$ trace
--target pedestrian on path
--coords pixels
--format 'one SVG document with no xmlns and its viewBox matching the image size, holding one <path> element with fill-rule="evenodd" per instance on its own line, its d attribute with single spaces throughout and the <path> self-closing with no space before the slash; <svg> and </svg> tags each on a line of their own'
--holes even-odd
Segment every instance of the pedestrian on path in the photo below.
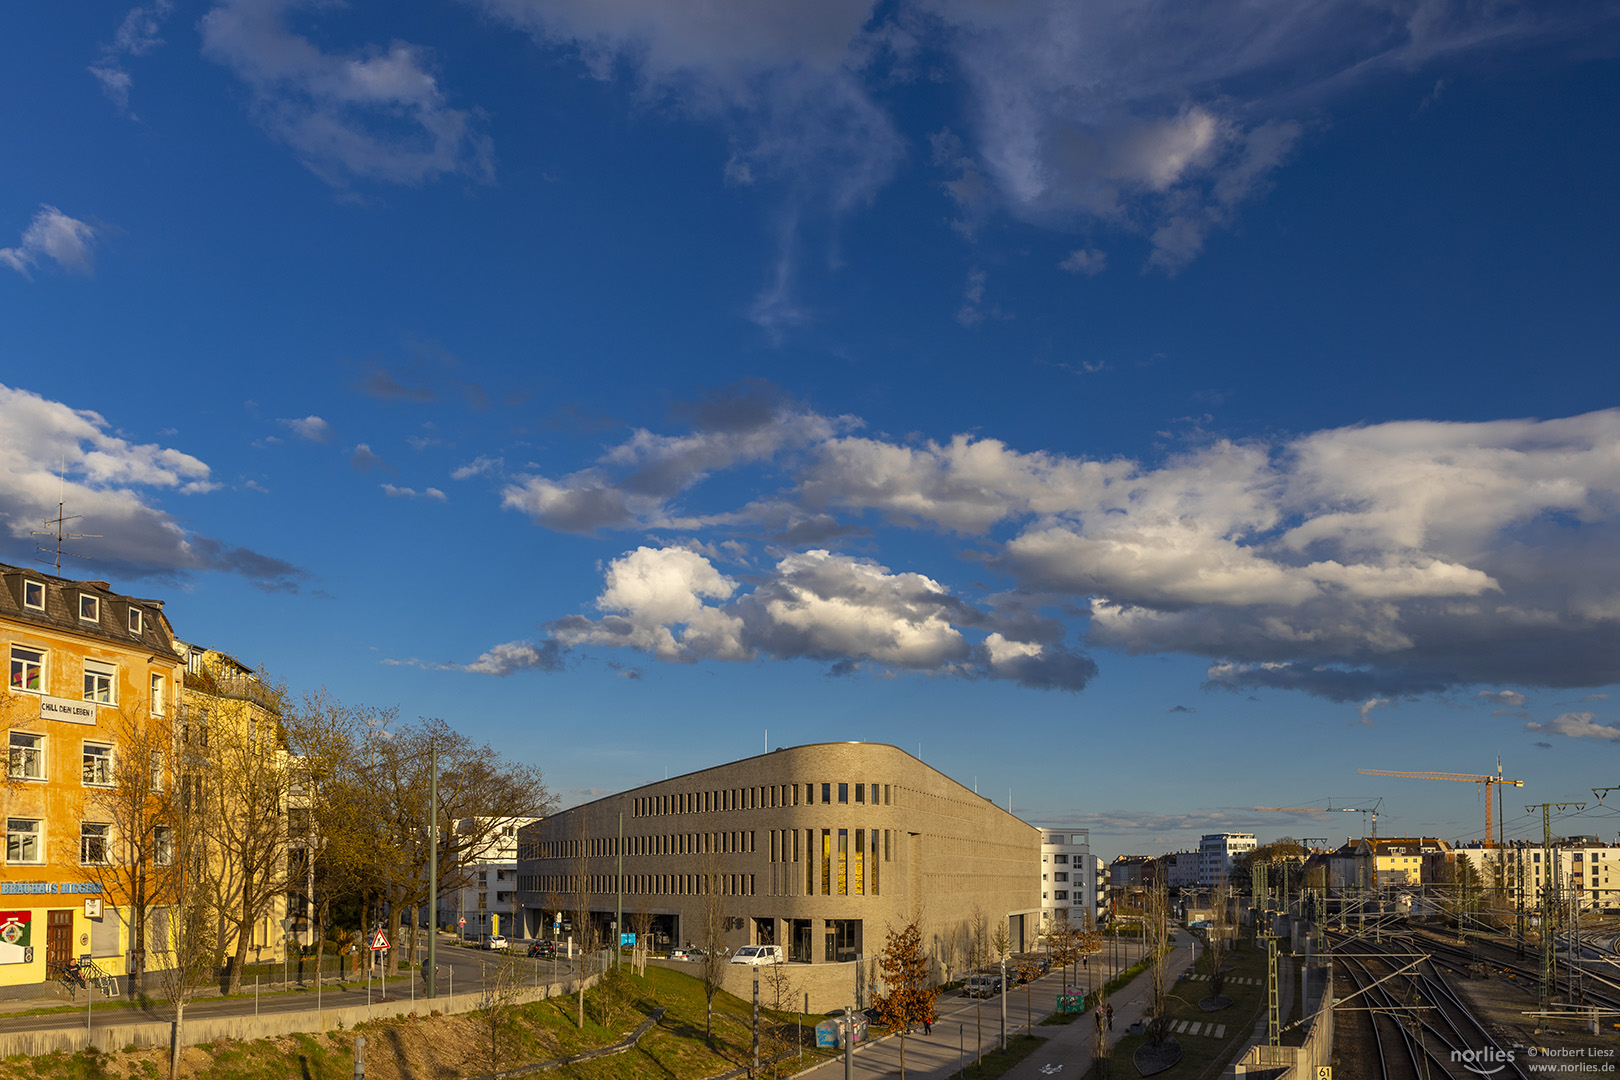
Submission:
<svg viewBox="0 0 1620 1080">
<path fill-rule="evenodd" d="M 1107 1030 L 1113 1031 L 1114 1009 L 1112 1003 L 1109 1003 L 1106 1008 L 1106 1012 Z"/>
<path fill-rule="evenodd" d="M 931 1035 L 932 1018 L 928 1016 L 925 1016 L 923 1021 L 924 1027 L 924 1036 Z"/>
</svg>

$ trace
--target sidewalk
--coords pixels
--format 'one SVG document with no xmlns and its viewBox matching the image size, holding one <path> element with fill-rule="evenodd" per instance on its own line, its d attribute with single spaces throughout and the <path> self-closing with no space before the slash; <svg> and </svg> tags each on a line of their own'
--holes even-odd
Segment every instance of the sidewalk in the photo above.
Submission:
<svg viewBox="0 0 1620 1080">
<path fill-rule="evenodd" d="M 1062 1076 L 1079 1077 L 1090 1067 L 1094 1023 L 1086 1016 L 1066 1025 L 1040 1027 L 1040 1021 L 1055 1012 L 1058 996 L 1066 983 L 1061 972 L 1054 972 L 1024 987 L 1015 987 L 1004 996 L 976 1001 L 953 994 L 938 998 L 938 1018 L 930 1035 L 923 1035 L 920 1028 L 905 1039 L 905 1069 L 908 1080 L 945 1080 L 956 1076 L 964 1061 L 973 1063 L 981 1034 L 983 1053 L 988 1057 L 999 1046 L 1002 1002 L 1006 1004 L 1008 1037 L 1024 1031 L 1032 1016 L 1032 1032 L 1047 1044 L 1004 1075 L 1021 1080 L 1053 1075 L 1040 1069 L 1059 1064 Z M 900 1037 L 893 1034 L 854 1053 L 852 1077 L 898 1076 L 900 1065 Z M 1110 1043 L 1124 1034 L 1131 1021 L 1139 1017 L 1151 997 L 1151 974 L 1145 971 L 1110 999 L 1115 1007 L 1115 1031 L 1110 1034 Z M 1187 933 L 1179 932 L 1170 959 L 1171 979 L 1193 961 Z M 796 1075 L 811 1080 L 839 1080 L 844 1076 L 842 1056 Z M 1076 989 L 1071 974 L 1070 991 Z"/>
</svg>

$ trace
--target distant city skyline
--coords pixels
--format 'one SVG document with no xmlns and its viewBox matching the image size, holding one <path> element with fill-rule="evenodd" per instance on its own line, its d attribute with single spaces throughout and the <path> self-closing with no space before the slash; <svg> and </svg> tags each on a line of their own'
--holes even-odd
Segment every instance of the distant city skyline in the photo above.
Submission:
<svg viewBox="0 0 1620 1080">
<path fill-rule="evenodd" d="M 60 500 L 79 534 L 63 572 L 163 600 L 178 632 L 304 689 L 444 720 L 544 770 L 566 804 L 791 744 L 845 740 L 893 743 L 1029 821 L 1086 828 L 1100 857 L 1191 848 L 1205 832 L 1359 836 L 1359 816 L 1264 814 L 1252 806 L 1382 806 L 1379 831 L 1477 839 L 1486 815 L 1471 786 L 1360 776 L 1357 768 L 1487 773 L 1525 779 L 1504 801 L 1507 837 L 1540 835 L 1531 802 L 1587 800 L 1554 829 L 1616 835 L 1592 788 L 1620 784 L 1620 364 L 1619 134 L 1600 117 L 1620 83 L 1620 13 L 1581 4 L 1381 5 L 977 3 L 586 4 L 496 0 L 411 6 L 153 0 L 0 11 L 0 83 L 22 107 L 0 116 L 0 560 L 27 564 Z"/>
</svg>

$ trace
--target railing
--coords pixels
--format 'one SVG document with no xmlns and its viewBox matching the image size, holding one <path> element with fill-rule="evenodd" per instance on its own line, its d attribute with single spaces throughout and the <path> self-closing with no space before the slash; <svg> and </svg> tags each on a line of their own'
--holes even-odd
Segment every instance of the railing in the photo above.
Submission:
<svg viewBox="0 0 1620 1080">
<path fill-rule="evenodd" d="M 71 996 L 75 998 L 79 988 L 88 988 L 92 982 L 105 998 L 114 998 L 118 994 L 116 978 L 110 973 L 101 968 L 92 960 L 68 961 L 59 977 L 67 987 Z"/>
</svg>

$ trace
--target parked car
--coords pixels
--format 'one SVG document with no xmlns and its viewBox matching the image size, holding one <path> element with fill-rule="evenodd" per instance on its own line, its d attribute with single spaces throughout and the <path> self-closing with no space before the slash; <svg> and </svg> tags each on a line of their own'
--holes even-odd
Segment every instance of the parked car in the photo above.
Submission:
<svg viewBox="0 0 1620 1080">
<path fill-rule="evenodd" d="M 531 943 L 528 950 L 528 956 L 550 959 L 556 956 L 556 946 L 554 942 L 547 940 L 540 940 Z"/>
<path fill-rule="evenodd" d="M 1000 994 L 1002 990 L 1002 981 L 999 974 L 991 974 L 981 973 L 970 975 L 967 980 L 964 989 L 965 996 L 983 998 L 987 998 Z"/>
<path fill-rule="evenodd" d="M 703 961 L 707 954 L 703 949 L 690 947 L 671 949 L 668 956 L 670 960 L 693 962 Z"/>
<path fill-rule="evenodd" d="M 778 945 L 755 945 L 740 947 L 729 963 L 754 966 L 783 963 L 783 948 Z"/>
<path fill-rule="evenodd" d="M 484 947 L 489 950 L 496 951 L 507 950 L 510 946 L 507 938 L 501 935 L 492 935 L 486 941 Z"/>
</svg>

